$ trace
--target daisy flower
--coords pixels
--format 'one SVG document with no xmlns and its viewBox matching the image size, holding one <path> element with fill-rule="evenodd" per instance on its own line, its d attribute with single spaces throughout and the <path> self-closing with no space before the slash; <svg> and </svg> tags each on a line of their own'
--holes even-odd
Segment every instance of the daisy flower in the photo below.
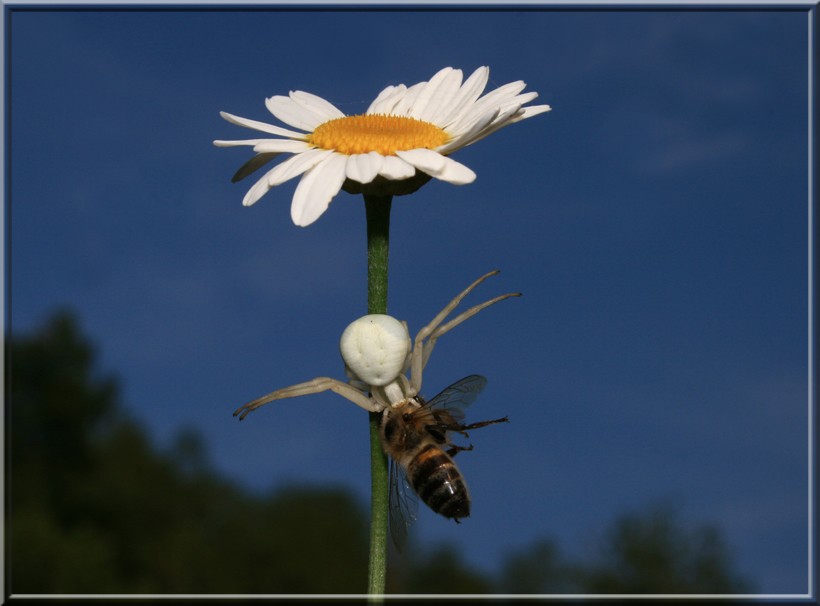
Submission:
<svg viewBox="0 0 820 606">
<path fill-rule="evenodd" d="M 216 140 L 213 144 L 220 147 L 251 146 L 257 155 L 239 169 L 232 181 L 237 182 L 252 173 L 280 154 L 293 154 L 290 158 L 276 165 L 252 186 L 243 199 L 243 205 L 251 206 L 274 186 L 301 175 L 291 206 L 292 221 L 299 226 L 307 226 L 318 219 L 341 189 L 355 193 L 404 194 L 412 192 L 433 177 L 457 185 L 470 183 L 477 177 L 472 170 L 447 156 L 452 153 L 485 137 L 503 127 L 552 109 L 547 105 L 523 106 L 538 97 L 536 92 L 522 93 L 526 85 L 523 81 L 512 82 L 481 96 L 489 78 L 489 67 L 480 67 L 463 82 L 462 70 L 446 67 L 429 80 L 408 87 L 402 84 L 385 88 L 363 114 L 347 116 L 324 98 L 302 91 L 291 91 L 288 96 L 273 96 L 265 100 L 266 108 L 279 120 L 294 130 L 220 112 L 228 122 L 277 137 L 240 140 Z"/>
</svg>

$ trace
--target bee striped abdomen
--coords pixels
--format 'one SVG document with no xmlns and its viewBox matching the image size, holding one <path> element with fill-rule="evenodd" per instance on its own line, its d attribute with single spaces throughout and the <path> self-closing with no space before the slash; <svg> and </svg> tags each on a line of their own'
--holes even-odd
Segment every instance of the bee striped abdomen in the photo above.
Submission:
<svg viewBox="0 0 820 606">
<path fill-rule="evenodd" d="M 408 466 L 407 471 L 414 488 L 423 501 L 435 512 L 449 518 L 459 518 L 468 517 L 470 512 L 470 500 L 465 481 L 452 459 L 439 447 L 428 443 L 413 459 Z"/>
</svg>

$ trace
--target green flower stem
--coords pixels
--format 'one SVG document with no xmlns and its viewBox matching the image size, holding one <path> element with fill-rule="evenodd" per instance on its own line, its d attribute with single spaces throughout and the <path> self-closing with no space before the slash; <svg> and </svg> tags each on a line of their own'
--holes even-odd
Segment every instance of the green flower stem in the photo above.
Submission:
<svg viewBox="0 0 820 606">
<path fill-rule="evenodd" d="M 371 521 L 368 594 L 384 594 L 385 588 L 387 557 L 388 496 L 388 473 L 387 458 L 382 449 L 380 441 L 380 431 L 381 413 L 369 413 L 371 464 Z M 380 196 L 364 194 L 367 226 L 368 272 L 368 314 L 387 314 L 388 277 L 389 227 L 392 195 Z"/>
</svg>

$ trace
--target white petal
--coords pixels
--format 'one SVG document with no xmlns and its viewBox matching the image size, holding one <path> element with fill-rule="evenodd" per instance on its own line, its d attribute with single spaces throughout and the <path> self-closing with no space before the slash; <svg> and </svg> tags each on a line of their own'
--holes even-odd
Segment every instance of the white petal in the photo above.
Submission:
<svg viewBox="0 0 820 606">
<path fill-rule="evenodd" d="M 528 102 L 534 100 L 539 95 L 535 92 L 531 92 L 524 94 L 518 95 L 498 105 L 498 107 L 501 113 L 507 113 L 510 108 L 520 109 Z"/>
<path fill-rule="evenodd" d="M 276 186 L 307 171 L 334 152 L 330 150 L 318 149 L 313 149 L 300 153 L 277 165 L 273 170 L 268 173 L 268 183 L 271 187 Z"/>
<path fill-rule="evenodd" d="M 481 102 L 497 102 L 505 98 L 510 98 L 517 95 L 526 88 L 526 82 L 519 80 L 501 86 L 491 91 L 479 100 Z"/>
<path fill-rule="evenodd" d="M 378 113 L 372 111 L 373 107 L 382 103 L 385 99 L 389 98 L 395 94 L 400 85 L 398 86 L 389 85 L 381 91 L 371 103 L 365 113 Z"/>
<path fill-rule="evenodd" d="M 524 111 L 521 107 L 516 105 L 507 109 L 507 110 L 500 114 L 486 130 L 486 135 L 503 127 L 518 121 L 524 112 Z"/>
<path fill-rule="evenodd" d="M 484 138 L 502 128 L 518 120 L 518 116 L 524 111 L 517 107 L 512 107 L 502 114 L 500 114 L 489 124 L 479 131 L 472 132 L 469 136 L 465 135 L 459 139 L 459 144 L 457 148 L 451 148 L 447 145 L 447 150 L 437 149 L 440 153 L 448 153 L 472 144 Z"/>
<path fill-rule="evenodd" d="M 527 85 L 522 81 L 517 81 L 502 86 L 492 91 L 478 100 L 464 112 L 462 116 L 452 124 L 450 128 L 457 131 L 465 124 L 473 121 L 477 116 L 493 109 L 501 107 L 504 103 L 511 100 Z"/>
<path fill-rule="evenodd" d="M 474 143 L 504 127 L 552 109 L 549 105 L 542 105 L 523 108 L 518 105 L 514 105 L 501 112 L 495 111 L 486 115 L 471 125 L 461 125 L 468 129 L 461 133 L 453 133 L 453 138 L 446 144 L 434 149 L 440 153 L 448 154 Z M 486 118 L 492 118 L 489 122 Z"/>
<path fill-rule="evenodd" d="M 461 84 L 462 74 L 460 70 L 454 70 L 451 66 L 438 71 L 421 90 L 408 114 L 415 118 L 429 121 L 429 116 L 437 112 L 442 105 L 447 103 Z"/>
<path fill-rule="evenodd" d="M 406 85 L 400 84 L 396 86 L 389 86 L 384 89 L 371 104 L 365 112 L 367 114 L 388 114 L 392 112 L 397 102 L 403 97 L 407 90 Z"/>
<path fill-rule="evenodd" d="M 531 106 L 523 108 L 523 112 L 520 116 L 515 119 L 516 122 L 545 112 L 551 111 L 552 109 L 550 105 L 539 105 L 537 106 Z"/>
<path fill-rule="evenodd" d="M 517 95 L 514 99 L 519 105 L 523 106 L 538 97 L 538 93 L 533 91 L 524 93 Z"/>
<path fill-rule="evenodd" d="M 474 123 L 466 126 L 466 130 L 459 133 L 453 133 L 452 139 L 447 143 L 434 150 L 446 155 L 456 150 L 466 146 L 476 138 L 479 134 L 490 126 L 496 119 L 498 115 L 498 111 L 496 110 L 479 117 Z"/>
<path fill-rule="evenodd" d="M 270 139 L 250 139 L 246 140 L 214 140 L 213 144 L 218 147 L 248 146 L 255 146 L 259 144 L 264 142 L 271 141 Z"/>
<path fill-rule="evenodd" d="M 445 161 L 444 170 L 434 176 L 440 180 L 456 185 L 460 185 L 472 183 L 476 178 L 476 173 L 466 166 L 448 157 L 444 157 Z"/>
<path fill-rule="evenodd" d="M 438 90 L 435 102 L 429 105 L 421 118 L 433 124 L 440 124 L 442 120 L 451 114 L 455 103 L 460 103 L 462 93 L 461 90 L 463 74 L 460 70 L 454 70 Z"/>
<path fill-rule="evenodd" d="M 271 189 L 271 185 L 269 183 L 269 177 L 276 168 L 275 167 L 269 171 L 254 184 L 248 191 L 244 197 L 242 202 L 243 206 L 250 206 L 257 202 L 259 199 Z"/>
<path fill-rule="evenodd" d="M 505 109 L 496 109 L 496 117 L 484 128 L 484 132 L 480 134 L 481 138 L 489 132 L 493 132 L 513 122 L 517 116 L 523 112 L 520 106 L 516 105 Z"/>
<path fill-rule="evenodd" d="M 470 112 L 469 116 L 465 115 L 458 123 L 451 126 L 446 131 L 451 137 L 450 142 L 465 136 L 465 134 L 474 130 L 478 124 L 482 124 L 486 126 L 490 124 L 498 118 L 500 112 L 498 108 L 493 107 L 482 113 L 476 113 Z"/>
<path fill-rule="evenodd" d="M 410 87 L 406 90 L 404 95 L 397 103 L 391 113 L 395 115 L 407 115 L 409 110 L 413 105 L 416 99 L 428 82 L 420 82 Z"/>
<path fill-rule="evenodd" d="M 257 130 L 271 134 L 297 139 L 304 139 L 307 134 L 293 131 L 276 126 L 261 122 L 244 118 L 230 114 L 226 112 L 220 112 L 220 115 L 227 121 L 233 124 L 240 126 Z"/>
<path fill-rule="evenodd" d="M 424 149 L 405 150 L 395 152 L 399 157 L 420 170 L 437 178 L 457 185 L 469 183 L 475 180 L 476 174 L 469 168 L 432 150 Z"/>
<path fill-rule="evenodd" d="M 514 107 L 503 114 L 499 116 L 487 127 L 480 133 L 472 137 L 471 141 L 463 143 L 462 147 L 472 144 L 484 138 L 500 129 L 523 119 L 525 113 L 525 109 Z"/>
<path fill-rule="evenodd" d="M 323 116 L 325 121 L 346 117 L 345 114 L 328 101 L 318 96 L 302 91 L 291 91 L 290 96 L 292 99 L 313 113 Z"/>
<path fill-rule="evenodd" d="M 233 176 L 231 180 L 234 183 L 242 180 L 256 171 L 280 155 L 277 153 L 262 153 L 254 156 L 242 165 Z"/>
<path fill-rule="evenodd" d="M 337 153 L 333 153 L 304 174 L 295 191 L 291 207 L 291 216 L 294 223 L 299 226 L 306 226 L 312 223 L 324 213 L 333 197 L 338 194 L 345 179 L 345 168 L 347 160 L 347 156 Z"/>
<path fill-rule="evenodd" d="M 311 132 L 319 125 L 326 121 L 323 117 L 301 105 L 289 97 L 279 96 L 273 96 L 265 100 L 265 104 L 269 111 L 281 121 L 292 126 Z"/>
<path fill-rule="evenodd" d="M 372 182 L 378 174 L 384 162 L 384 157 L 380 154 L 376 152 L 370 152 L 366 154 L 355 154 L 348 157 L 346 167 L 346 177 L 360 183 L 365 184 Z"/>
<path fill-rule="evenodd" d="M 438 103 L 447 105 L 448 106 L 459 92 L 463 81 L 463 72 L 459 69 L 455 69 L 448 73 L 437 92 Z"/>
<path fill-rule="evenodd" d="M 460 118 L 472 105 L 478 98 L 486 86 L 489 76 L 489 67 L 480 67 L 464 82 L 451 104 L 451 111 L 437 118 L 435 123 L 441 127 L 445 127 Z"/>
<path fill-rule="evenodd" d="M 396 156 L 386 156 L 384 163 L 379 173 L 382 176 L 390 180 L 403 180 L 414 176 L 416 172 L 414 167 Z"/>
<path fill-rule="evenodd" d="M 313 146 L 307 142 L 284 139 L 280 140 L 272 139 L 267 140 L 263 140 L 254 146 L 254 151 L 258 153 L 275 152 L 285 152 L 298 153 L 312 148 Z"/>
</svg>

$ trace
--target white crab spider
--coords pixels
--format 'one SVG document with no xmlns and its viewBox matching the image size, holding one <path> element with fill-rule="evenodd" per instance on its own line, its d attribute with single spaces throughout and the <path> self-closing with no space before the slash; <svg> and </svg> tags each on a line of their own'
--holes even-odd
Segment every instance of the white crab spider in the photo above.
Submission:
<svg viewBox="0 0 820 606">
<path fill-rule="evenodd" d="M 243 419 L 250 412 L 272 401 L 328 391 L 333 391 L 369 412 L 378 413 L 390 408 L 395 408 L 419 394 L 422 384 L 422 374 L 438 338 L 485 308 L 510 297 L 518 297 L 521 293 L 503 294 L 471 308 L 445 323 L 446 318 L 473 289 L 490 276 L 497 274 L 500 270 L 494 270 L 478 278 L 441 310 L 429 324 L 420 330 L 412 344 L 406 323 L 384 314 L 370 314 L 357 319 L 346 328 L 340 340 L 340 350 L 345 363 L 345 370 L 350 378 L 348 383 L 327 377 L 321 377 L 277 390 L 241 406 L 233 414 Z"/>
</svg>

